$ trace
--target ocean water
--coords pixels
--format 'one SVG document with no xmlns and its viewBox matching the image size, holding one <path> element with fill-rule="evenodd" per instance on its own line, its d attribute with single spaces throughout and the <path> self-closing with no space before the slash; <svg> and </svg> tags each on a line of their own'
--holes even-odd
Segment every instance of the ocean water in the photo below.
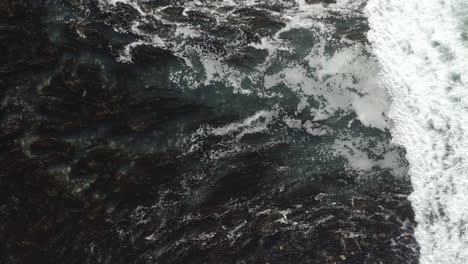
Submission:
<svg viewBox="0 0 468 264">
<path fill-rule="evenodd" d="M 177 260 L 190 256 L 192 246 L 201 250 L 247 244 L 253 234 L 267 241 L 276 235 L 301 242 L 288 261 L 298 260 L 308 263 L 303 254 L 313 246 L 306 244 L 313 238 L 327 244 L 319 235 L 323 223 L 327 223 L 326 230 L 334 228 L 333 221 L 341 225 L 333 231 L 346 252 L 350 244 L 362 251 L 385 247 L 384 257 L 373 251 L 356 261 L 349 255 L 335 259 L 369 263 L 415 263 L 417 256 L 422 264 L 450 263 L 457 264 L 468 263 L 468 184 L 466 160 L 468 123 L 466 94 L 468 61 L 468 4 L 460 0 L 405 1 L 401 0 L 185 0 L 175 1 L 153 0 L 84 0 L 67 3 L 57 0 L 49 0 L 46 20 L 50 42 L 69 45 L 71 36 L 84 45 L 64 55 L 60 63 L 71 58 L 81 64 L 97 66 L 108 87 L 116 86 L 115 68 L 128 70 L 128 96 L 138 102 L 162 94 L 167 102 L 153 101 L 164 108 L 164 125 L 137 135 L 106 134 L 112 121 L 94 131 L 63 137 L 85 153 L 104 138 L 107 147 L 126 150 L 129 159 L 153 153 L 177 153 L 175 160 L 187 169 L 173 186 L 160 185 L 152 205 L 142 204 L 130 209 L 125 221 L 114 223 L 112 232 L 121 244 L 130 247 L 138 241 L 150 248 L 138 255 L 147 262 Z M 78 155 L 66 163 L 51 168 L 63 182 L 72 182 L 72 195 L 83 196 L 97 180 L 91 177 L 75 179 L 69 173 L 82 157 Z M 412 244 L 413 222 L 411 212 L 395 212 L 401 209 L 395 197 L 404 201 L 408 193 L 417 225 L 415 233 L 418 246 Z M 310 208 L 291 198 L 285 209 L 281 200 L 297 190 L 308 195 L 304 200 L 318 202 Z M 94 241 L 90 245 L 90 255 L 99 252 L 110 259 L 106 246 Z M 260 228 L 250 223 L 263 222 L 263 216 L 281 225 L 278 229 Z M 353 202 L 368 199 L 370 192 L 380 204 L 374 205 L 366 200 L 362 209 Z M 137 163 L 133 160 L 118 170 L 132 174 Z M 229 185 L 247 190 L 245 196 L 230 193 Z M 178 97 L 189 103 L 188 110 L 178 108 Z M 252 197 L 249 186 L 258 184 L 258 196 Z M 371 237 L 378 247 L 368 248 L 367 237 Z M 38 91 L 50 84 L 51 77 L 47 77 Z M 215 209 L 202 207 L 212 202 Z M 240 177 L 240 183 L 228 177 Z M 392 222 L 391 228 L 381 222 Z"/>
<path fill-rule="evenodd" d="M 144 225 L 162 217 L 162 224 L 144 236 L 153 244 L 156 258 L 170 254 L 169 249 L 188 243 L 185 248 L 199 244 L 199 238 L 181 237 L 166 245 L 160 245 L 170 221 L 179 221 L 181 225 L 195 220 L 202 216 L 192 215 L 184 216 L 184 221 L 171 219 L 174 210 L 188 202 L 192 208 L 203 204 L 221 176 L 231 168 L 243 168 L 241 157 L 284 145 L 288 147 L 271 154 L 282 161 L 264 181 L 266 190 L 259 196 L 266 200 L 260 204 L 272 204 L 276 196 L 297 190 L 318 188 L 315 200 L 324 201 L 324 208 L 338 208 L 349 213 L 349 230 L 334 230 L 350 241 L 350 246 L 358 248 L 367 244 L 358 240 L 364 236 L 378 237 L 379 233 L 369 235 L 365 233 L 367 227 L 354 223 L 354 218 L 394 219 L 390 212 L 377 210 L 366 215 L 358 208 L 354 209 L 354 200 L 373 191 L 406 194 L 411 189 L 404 149 L 393 142 L 391 131 L 393 124 L 388 115 L 391 99 L 386 87 L 380 84 L 380 63 L 367 39 L 368 23 L 366 9 L 367 1 L 343 0 L 316 3 L 304 0 L 248 1 L 239 0 L 175 1 L 100 0 L 92 5 L 86 1 L 75 5 L 72 11 L 58 1 L 50 1 L 56 9 L 51 11 L 51 23 L 74 23 L 77 37 L 85 41 L 94 37 L 84 28 L 94 18 L 124 37 L 111 39 L 121 43 L 113 49 L 113 59 L 125 65 L 138 65 L 142 57 L 137 54 L 138 48 L 149 47 L 169 51 L 177 58 L 155 68 L 143 68 L 132 89 L 141 91 L 142 95 L 160 92 L 158 86 L 177 91 L 196 103 L 208 106 L 221 116 L 233 116 L 232 120 L 196 125 L 192 129 L 180 124 L 187 121 L 174 120 L 166 126 L 170 133 L 158 131 L 128 140 L 111 137 L 106 139 L 111 146 L 125 149 L 134 153 L 173 150 L 180 152 L 182 157 L 191 157 L 197 160 L 196 170 L 184 174 L 183 190 L 178 193 L 185 202 L 173 202 L 169 193 L 152 206 L 139 206 L 130 217 L 134 224 L 129 227 L 115 227 L 123 241 L 132 241 L 132 236 Z M 286 210 L 274 206 L 256 205 L 258 201 L 243 201 L 241 197 L 233 197 L 216 221 L 221 221 L 235 208 L 246 208 L 257 218 L 263 215 L 271 217 L 282 216 L 278 221 L 285 226 L 280 230 L 294 230 L 294 235 L 313 234 L 312 230 L 321 223 L 308 220 L 308 216 L 318 209 L 304 207 L 299 203 Z M 406 246 L 407 236 L 411 234 L 409 220 L 396 218 L 397 230 L 385 242 L 390 253 L 395 247 L 395 259 L 411 259 L 418 251 L 413 245 Z M 247 220 L 222 227 L 230 231 L 225 240 L 240 244 L 251 231 Z M 82 62 L 99 64 L 105 71 L 107 62 L 83 51 L 79 58 Z M 199 233 L 195 237 L 206 237 L 208 245 L 217 245 L 216 231 L 208 230 Z M 341 223 L 332 214 L 321 216 L 326 223 Z M 93 135 L 83 135 L 79 142 L 88 142 Z M 84 181 L 77 186 L 86 186 L 93 183 Z M 350 209 L 339 204 L 349 201 Z M 75 194 L 87 189 L 79 187 Z M 297 218 L 288 220 L 289 213 Z"/>
<path fill-rule="evenodd" d="M 387 116 L 390 100 L 386 89 L 378 85 L 379 66 L 370 48 L 365 41 L 366 19 L 364 12 L 365 1 L 341 1 L 331 4 L 310 4 L 303 0 L 291 1 L 182 1 L 170 5 L 161 4 L 157 1 L 101 0 L 98 7 L 104 12 L 117 12 L 119 4 L 128 4 L 141 14 L 123 26 L 115 25 L 114 30 L 136 35 L 139 39 L 126 45 L 119 53 L 116 60 L 126 63 L 133 63 L 132 52 L 136 47 L 146 45 L 168 49 L 181 59 L 179 64 L 168 66 L 167 71 L 147 80 L 151 87 L 151 82 L 168 83 L 199 101 L 212 105 L 225 112 L 240 112 L 246 120 L 241 124 L 231 124 L 224 128 L 203 128 L 190 137 L 194 140 L 202 137 L 201 133 L 231 134 L 237 132 L 236 141 L 246 135 L 269 130 L 269 124 L 281 123 L 290 131 L 303 131 L 313 136 L 328 138 L 326 144 L 298 146 L 303 151 L 319 152 L 330 158 L 320 168 L 332 168 L 341 157 L 346 168 L 363 176 L 381 168 L 400 178 L 405 178 L 405 166 L 397 146 L 390 142 L 388 130 L 390 121 Z M 304 165 L 318 164 L 311 153 Z M 203 18 L 195 23 L 190 18 L 195 14 Z M 161 25 L 167 26 L 167 30 L 156 30 Z M 191 151 L 196 148 L 196 142 L 192 142 Z M 327 126 L 318 126 L 318 122 L 324 122 Z M 153 26 L 153 32 L 146 29 Z M 380 156 L 376 160 L 370 156 Z M 177 18 L 171 12 L 177 13 Z"/>
<path fill-rule="evenodd" d="M 389 116 L 393 121 L 392 131 L 393 141 L 405 147 L 410 167 L 409 172 L 414 190 L 410 197 L 417 221 L 416 237 L 421 249 L 420 263 L 468 263 L 468 174 L 467 159 L 468 103 L 467 99 L 468 77 L 468 40 L 466 35 L 468 14 L 468 3 L 460 0 L 427 1 L 371 0 L 366 8 L 371 28 L 369 36 L 373 49 L 382 67 L 380 82 L 382 86 L 387 87 L 392 99 Z"/>
</svg>

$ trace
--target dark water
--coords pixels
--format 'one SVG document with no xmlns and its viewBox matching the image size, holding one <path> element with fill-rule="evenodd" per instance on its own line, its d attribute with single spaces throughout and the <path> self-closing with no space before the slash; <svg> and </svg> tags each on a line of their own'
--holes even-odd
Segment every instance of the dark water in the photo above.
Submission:
<svg viewBox="0 0 468 264">
<path fill-rule="evenodd" d="M 377 85 L 378 66 L 366 37 L 369 27 L 364 11 L 365 1 L 106 1 L 49 1 L 5 0 L 1 12 L 1 147 L 0 158 L 4 168 L 0 173 L 0 216 L 1 262 L 8 263 L 388 263 L 418 263 L 418 247 L 413 237 L 414 217 L 407 196 L 412 190 L 409 180 L 405 151 L 391 142 L 390 121 L 387 116 L 390 100 L 385 90 Z"/>
</svg>

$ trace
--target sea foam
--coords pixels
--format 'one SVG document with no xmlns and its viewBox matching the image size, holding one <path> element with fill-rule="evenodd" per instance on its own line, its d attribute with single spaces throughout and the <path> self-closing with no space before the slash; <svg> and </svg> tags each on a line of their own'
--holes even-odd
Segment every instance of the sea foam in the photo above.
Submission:
<svg viewBox="0 0 468 264">
<path fill-rule="evenodd" d="M 421 249 L 420 263 L 425 264 L 438 264 L 442 263 L 459 264 L 468 264 L 468 151 L 468 94 L 467 89 L 468 52 L 466 39 L 461 29 L 463 25 L 463 17 L 467 18 L 466 5 L 462 0 L 434 0 L 418 1 L 396 0 L 370 0 L 367 7 L 370 24 L 369 38 L 373 45 L 374 51 L 382 67 L 381 84 L 387 88 L 392 98 L 392 103 L 389 116 L 394 122 L 392 130 L 394 141 L 404 146 L 407 151 L 407 158 L 410 164 L 410 173 L 414 191 L 410 197 L 418 225 L 416 232 L 416 237 Z"/>
</svg>

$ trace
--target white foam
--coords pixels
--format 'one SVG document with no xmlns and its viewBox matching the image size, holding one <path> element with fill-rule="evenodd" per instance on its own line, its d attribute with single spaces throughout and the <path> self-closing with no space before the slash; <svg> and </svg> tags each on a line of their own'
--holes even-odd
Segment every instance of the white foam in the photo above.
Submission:
<svg viewBox="0 0 468 264">
<path fill-rule="evenodd" d="M 171 18 L 166 9 L 167 7 L 149 7 L 136 0 L 100 0 L 102 9 L 114 8 L 118 2 L 129 4 L 138 10 L 142 16 L 131 23 L 115 30 L 135 34 L 140 38 L 122 49 L 119 60 L 126 62 L 132 62 L 132 49 L 140 45 L 151 45 L 162 48 L 166 48 L 185 61 L 186 66 L 170 70 L 169 77 L 172 84 L 183 89 L 221 89 L 216 92 L 224 96 L 228 93 L 242 94 L 291 103 L 294 115 L 309 114 L 310 120 L 305 122 L 289 119 L 284 121 L 287 126 L 294 129 L 301 129 L 315 136 L 329 135 L 336 132 L 333 128 L 317 125 L 317 121 L 355 113 L 356 119 L 366 126 L 384 130 L 388 128 L 387 111 L 389 104 L 389 97 L 385 89 L 376 84 L 378 66 L 374 58 L 369 57 L 369 48 L 360 42 L 347 39 L 341 28 L 337 28 L 336 20 L 361 21 L 363 16 L 362 9 L 366 0 L 338 0 L 336 4 L 309 4 L 304 0 L 222 0 L 187 1 L 178 4 L 184 9 L 181 15 L 190 16 L 191 10 L 217 21 L 201 25 Z M 235 12 L 247 8 L 255 10 L 267 15 L 272 19 L 285 25 L 274 34 L 262 34 L 259 42 L 249 42 L 241 38 L 227 41 L 217 34 L 213 34 L 218 26 L 232 26 L 238 24 L 239 28 L 244 28 L 251 18 L 248 12 Z M 335 154 L 347 159 L 350 164 L 349 169 L 360 171 L 367 171 L 376 167 L 383 168 L 395 163 L 371 160 L 366 154 L 367 150 L 359 149 L 355 151 L 335 151 Z M 249 133 L 255 133 L 256 129 L 267 130 L 270 124 L 255 121 L 252 125 L 233 126 L 242 130 L 233 132 L 239 137 Z M 256 63 L 251 63 L 247 60 L 237 64 L 227 60 L 245 52 L 247 57 L 251 55 L 253 49 L 259 49 L 259 56 L 253 56 Z M 159 24 L 167 26 L 168 31 L 146 32 L 141 26 L 149 23 L 153 26 Z M 333 147 L 343 150 L 355 145 L 356 141 L 344 137 L 340 139 L 350 141 L 344 145 L 336 143 Z M 217 128 L 206 129 L 202 132 L 208 135 L 216 135 Z M 222 157 L 232 152 L 224 151 L 213 153 L 212 157 Z M 214 43 L 226 43 L 221 49 L 212 47 Z M 280 118 L 278 115 L 271 118 L 261 117 L 268 122 Z M 297 97 L 292 100 L 288 99 L 292 92 Z M 274 5 L 281 7 L 281 12 L 275 11 Z M 196 140 L 202 138 L 201 134 L 194 135 Z M 255 34 L 257 29 L 253 27 L 251 33 Z M 358 156 L 366 161 L 360 163 Z M 285 94 L 283 88 L 290 89 Z"/>
<path fill-rule="evenodd" d="M 252 42 L 249 46 L 269 52 L 264 62 L 248 71 L 225 62 L 225 56 L 201 49 L 198 45 L 201 37 L 205 41 L 215 37 L 210 35 L 209 28 L 199 27 L 190 23 L 171 21 L 164 18 L 164 7 L 152 9 L 142 7 L 137 0 L 100 0 L 101 8 L 109 8 L 120 2 L 130 5 L 139 11 L 142 16 L 141 21 L 133 21 L 131 27 L 119 29 L 141 36 L 138 40 L 127 45 L 121 52 L 119 60 L 123 62 L 132 62 L 131 50 L 140 45 L 151 45 L 162 48 L 170 48 L 173 53 L 184 59 L 188 68 L 170 73 L 171 81 L 176 85 L 188 86 L 193 89 L 204 87 L 221 82 L 235 93 L 253 95 L 265 98 L 282 97 L 273 87 L 280 84 L 285 84 L 296 93 L 300 101 L 297 107 L 297 113 L 309 109 L 314 120 L 326 119 L 340 111 L 356 113 L 357 118 L 364 125 L 383 129 L 387 128 L 386 111 L 388 104 L 388 97 L 384 89 L 379 88 L 375 83 L 376 65 L 372 58 L 368 58 L 366 47 L 358 43 L 353 43 L 342 39 L 341 48 L 332 54 L 327 54 L 326 47 L 331 41 L 340 42 L 334 36 L 336 29 L 327 19 L 333 17 L 342 19 L 362 16 L 361 11 L 364 0 L 355 1 L 343 0 L 331 5 L 315 4 L 308 4 L 303 0 L 288 1 L 282 0 L 269 1 L 257 0 L 189 1 L 183 4 L 185 15 L 190 10 L 203 13 L 217 21 L 216 25 L 239 23 L 244 23 L 235 11 L 245 7 L 261 10 L 277 20 L 282 22 L 286 25 L 273 35 L 261 38 L 259 43 Z M 287 39 L 283 35 L 294 30 L 311 31 L 316 39 L 307 48 L 309 53 L 304 59 L 308 64 L 308 68 L 297 61 L 289 63 L 285 61 L 285 54 L 295 55 L 293 40 Z M 163 24 L 175 26 L 175 33 L 166 36 L 143 32 L 139 29 L 139 25 L 155 19 Z M 271 66 L 280 63 L 287 63 L 281 72 L 265 74 Z M 276 4 L 284 7 L 281 13 L 263 7 Z M 309 99 L 320 101 L 320 107 L 312 109 L 309 104 Z M 311 67 L 316 73 L 310 74 Z M 234 8 L 226 12 L 226 7 Z M 242 83 L 252 83 L 247 87 Z M 228 45 L 236 46 L 234 42 Z"/>
<path fill-rule="evenodd" d="M 244 136 L 268 131 L 275 120 L 280 116 L 280 109 L 274 109 L 272 110 L 261 110 L 243 120 L 225 125 L 220 127 L 202 126 L 192 135 L 189 141 L 190 148 L 187 153 L 192 153 L 198 150 L 202 147 L 201 143 L 203 143 L 206 137 L 215 136 L 226 136 L 231 137 L 229 144 L 225 143 L 226 148 L 214 150 L 209 150 L 206 155 L 210 160 L 214 160 L 226 157 L 237 153 L 242 150 L 237 144 Z"/>
<path fill-rule="evenodd" d="M 370 0 L 367 9 L 371 29 L 369 36 L 383 69 L 381 77 L 382 85 L 388 88 L 393 100 L 389 115 L 395 122 L 392 132 L 395 141 L 406 148 L 414 191 L 410 197 L 416 216 L 417 223 L 416 236 L 421 248 L 420 263 L 425 264 L 468 264 L 468 103 L 468 94 L 466 90 L 468 82 L 468 51 L 466 43 L 461 37 L 459 11 L 467 8 L 465 0 L 431 0 L 419 1 L 397 0 Z M 465 19 L 468 13 L 464 13 Z"/>
</svg>

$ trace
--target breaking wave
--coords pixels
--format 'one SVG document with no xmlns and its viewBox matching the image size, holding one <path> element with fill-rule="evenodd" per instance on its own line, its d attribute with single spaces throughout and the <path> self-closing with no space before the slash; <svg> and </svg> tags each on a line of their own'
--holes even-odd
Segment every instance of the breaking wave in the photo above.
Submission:
<svg viewBox="0 0 468 264">
<path fill-rule="evenodd" d="M 467 155 L 468 145 L 468 102 L 467 98 L 468 40 L 466 32 L 468 15 L 468 4 L 463 0 L 423 1 L 389 0 L 371 0 L 367 7 L 371 28 L 369 38 L 383 70 L 380 81 L 388 89 L 392 99 L 391 109 L 388 116 L 395 122 L 392 130 L 394 141 L 404 146 L 407 151 L 407 158 L 410 164 L 410 173 L 414 191 L 410 197 L 418 225 L 415 235 L 421 247 L 420 263 L 424 264 L 439 263 L 461 264 L 468 263 L 468 194 L 468 159 Z"/>
</svg>

